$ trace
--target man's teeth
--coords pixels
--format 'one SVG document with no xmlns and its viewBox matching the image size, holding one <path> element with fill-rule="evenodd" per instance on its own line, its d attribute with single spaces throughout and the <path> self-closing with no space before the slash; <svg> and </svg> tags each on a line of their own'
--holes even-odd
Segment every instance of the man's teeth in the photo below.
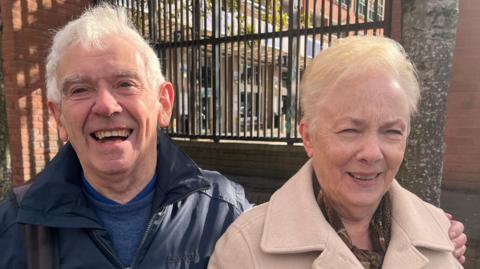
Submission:
<svg viewBox="0 0 480 269">
<path fill-rule="evenodd" d="M 129 130 L 124 129 L 122 130 L 117 130 L 101 131 L 95 132 L 95 134 L 96 138 L 101 139 L 113 137 L 119 137 L 126 138 L 129 136 L 130 132 Z"/>
</svg>

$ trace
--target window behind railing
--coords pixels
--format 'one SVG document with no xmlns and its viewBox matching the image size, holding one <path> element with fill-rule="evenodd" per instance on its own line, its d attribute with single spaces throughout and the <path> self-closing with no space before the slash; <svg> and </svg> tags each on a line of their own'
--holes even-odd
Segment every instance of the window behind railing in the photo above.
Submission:
<svg viewBox="0 0 480 269">
<path fill-rule="evenodd" d="M 173 83 L 176 93 L 172 123 L 168 130 L 170 135 L 176 137 L 243 140 L 296 142 L 300 141 L 297 126 L 301 116 L 299 83 L 301 75 L 312 58 L 336 39 L 350 35 L 390 35 L 391 0 L 308 0 L 296 1 L 266 0 L 127 0 L 110 1 L 127 9 L 136 26 L 155 48 L 162 63 L 162 69 L 167 79 Z"/>
</svg>

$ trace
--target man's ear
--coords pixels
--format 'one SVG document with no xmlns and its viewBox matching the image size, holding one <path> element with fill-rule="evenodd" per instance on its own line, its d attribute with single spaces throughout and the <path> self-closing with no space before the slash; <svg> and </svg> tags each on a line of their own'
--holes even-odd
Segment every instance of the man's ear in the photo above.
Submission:
<svg viewBox="0 0 480 269">
<path fill-rule="evenodd" d="M 53 102 L 49 100 L 47 104 L 50 112 L 54 117 L 59 133 L 60 139 L 65 142 L 68 140 L 68 134 L 61 120 L 61 105 Z"/>
<path fill-rule="evenodd" d="M 310 135 L 309 128 L 309 124 L 303 119 L 302 119 L 299 125 L 299 131 L 301 135 L 305 151 L 308 157 L 311 158 L 313 155 L 313 148 L 312 139 Z"/>
<path fill-rule="evenodd" d="M 158 119 L 158 123 L 159 127 L 164 128 L 168 127 L 171 117 L 173 108 L 174 96 L 174 92 L 173 85 L 169 82 L 165 82 L 160 85 L 159 94 L 159 100 L 161 107 L 159 111 Z"/>
</svg>

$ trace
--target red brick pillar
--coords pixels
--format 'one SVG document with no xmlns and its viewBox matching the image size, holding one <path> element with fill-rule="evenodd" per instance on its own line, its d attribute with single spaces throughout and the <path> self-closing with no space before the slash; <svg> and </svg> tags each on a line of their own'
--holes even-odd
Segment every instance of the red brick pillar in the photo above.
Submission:
<svg viewBox="0 0 480 269">
<path fill-rule="evenodd" d="M 45 72 L 45 59 L 48 53 L 54 29 L 57 29 L 80 14 L 88 4 L 89 1 L 73 0 L 4 0 L 0 4 L 1 14 L 3 21 L 3 64 L 6 106 L 7 111 L 13 185 L 19 185 L 35 176 L 56 153 L 60 144 L 54 122 L 48 114 L 44 76 Z"/>
</svg>

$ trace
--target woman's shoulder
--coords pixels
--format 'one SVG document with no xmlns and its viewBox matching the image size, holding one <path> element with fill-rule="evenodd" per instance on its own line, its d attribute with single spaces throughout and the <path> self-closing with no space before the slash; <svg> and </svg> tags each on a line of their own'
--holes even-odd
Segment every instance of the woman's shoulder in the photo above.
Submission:
<svg viewBox="0 0 480 269">
<path fill-rule="evenodd" d="M 239 230 L 253 230 L 257 229 L 260 230 L 264 227 L 265 218 L 269 202 L 268 202 L 255 206 L 245 211 L 233 222 L 232 226 Z"/>
</svg>

